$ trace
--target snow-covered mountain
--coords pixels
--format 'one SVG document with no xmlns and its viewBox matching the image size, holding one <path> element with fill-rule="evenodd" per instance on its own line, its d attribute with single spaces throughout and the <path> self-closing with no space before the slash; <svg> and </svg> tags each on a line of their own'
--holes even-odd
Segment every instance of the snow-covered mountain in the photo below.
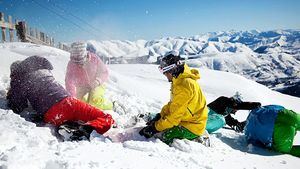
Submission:
<svg viewBox="0 0 300 169">
<path fill-rule="evenodd" d="M 96 47 L 99 54 L 105 58 L 111 58 L 111 60 L 120 63 L 132 62 L 147 63 L 153 63 L 157 61 L 157 57 L 164 55 L 167 51 L 174 50 L 179 51 L 182 57 L 187 59 L 187 63 L 197 67 L 205 67 L 211 69 L 236 73 L 265 85 L 279 91 L 300 97 L 299 92 L 294 92 L 294 90 L 299 91 L 300 75 L 300 30 L 287 30 L 265 31 L 251 30 L 253 31 L 237 31 L 215 32 L 194 36 L 188 38 L 182 37 L 171 37 L 148 41 L 142 40 L 133 42 L 127 41 L 88 41 Z M 141 58 L 139 59 L 131 59 L 133 58 Z"/>
<path fill-rule="evenodd" d="M 299 158 L 277 153 L 247 144 L 243 134 L 234 132 L 233 130 L 221 129 L 211 135 L 212 147 L 206 147 L 199 143 L 186 140 L 175 140 L 171 147 L 156 139 L 146 139 L 138 134 L 140 127 L 146 125 L 143 119 L 136 120 L 137 114 L 149 112 L 157 113 L 169 99 L 170 85 L 166 78 L 158 71 L 157 65 L 149 64 L 121 64 L 109 65 L 110 75 L 105 96 L 109 99 L 116 101 L 121 106 L 114 111 L 108 111 L 113 117 L 117 123 L 118 128 L 112 128 L 103 136 L 93 132 L 91 141 L 67 142 L 61 142 L 52 134 L 54 126 L 42 126 L 38 127 L 33 123 L 15 114 L 5 106 L 5 97 L 9 83 L 9 68 L 12 61 L 21 60 L 32 55 L 40 55 L 46 57 L 52 63 L 54 68 L 53 72 L 56 79 L 63 85 L 65 76 L 67 63 L 69 59 L 69 53 L 54 48 L 26 43 L 8 43 L 0 45 L 0 152 L 0 169 L 101 169 L 119 169 L 123 168 L 134 169 L 151 169 L 155 168 L 174 169 L 212 169 L 231 168 L 229 169 L 252 168 L 294 169 L 299 168 Z M 238 90 L 241 94 L 244 100 L 260 102 L 264 105 L 269 104 L 279 104 L 300 113 L 299 98 L 281 94 L 253 81 L 232 73 L 211 70 L 199 68 L 201 76 L 199 82 L 209 103 L 221 95 L 232 96 Z M 243 120 L 247 117 L 248 111 L 239 111 L 236 115 L 239 120 Z M 300 145 L 300 136 L 298 131 L 294 143 Z M 190 63 L 196 65 L 196 60 L 191 60 Z M 33 112 L 24 111 L 25 116 Z"/>
</svg>

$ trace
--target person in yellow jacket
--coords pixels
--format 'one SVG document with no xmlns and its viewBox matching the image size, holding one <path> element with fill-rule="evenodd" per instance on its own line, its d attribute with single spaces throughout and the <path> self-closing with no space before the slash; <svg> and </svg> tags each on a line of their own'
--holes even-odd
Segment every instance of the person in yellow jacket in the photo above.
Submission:
<svg viewBox="0 0 300 169">
<path fill-rule="evenodd" d="M 193 140 L 205 133 L 206 124 L 208 116 L 208 109 L 206 103 L 206 99 L 197 81 L 200 77 L 199 71 L 195 69 L 190 69 L 187 65 L 180 62 L 180 56 L 173 52 L 169 52 L 161 59 L 160 68 L 161 72 L 166 76 L 169 82 L 171 82 L 171 96 L 170 100 L 162 109 L 160 113 L 155 116 L 152 120 L 147 123 L 147 126 L 140 130 L 139 134 L 147 138 L 153 137 L 152 136 L 157 133 L 162 132 L 161 140 L 167 144 L 171 144 L 175 138 L 178 139 L 184 139 Z"/>
</svg>

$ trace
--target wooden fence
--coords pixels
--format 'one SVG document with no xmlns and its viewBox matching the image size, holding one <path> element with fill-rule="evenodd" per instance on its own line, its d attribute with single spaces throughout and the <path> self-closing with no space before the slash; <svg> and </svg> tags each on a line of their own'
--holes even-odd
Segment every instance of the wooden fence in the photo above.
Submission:
<svg viewBox="0 0 300 169">
<path fill-rule="evenodd" d="M 60 49 L 68 51 L 69 47 L 65 44 L 59 42 L 55 47 L 54 38 L 52 37 L 43 32 L 40 32 L 38 29 L 34 28 L 28 26 L 25 21 L 17 21 L 16 19 L 14 24 L 12 21 L 12 17 L 8 15 L 8 22 L 5 21 L 5 18 L 4 13 L 0 12 L 0 23 L 2 38 L 2 42 L 8 42 L 6 30 L 10 31 L 9 32 L 9 40 L 10 42 L 19 41 L 24 42 L 28 42 L 36 44 L 46 45 L 59 48 Z M 14 31 L 17 35 L 17 39 L 15 41 L 14 36 Z"/>
<path fill-rule="evenodd" d="M 14 40 L 14 34 L 15 26 L 12 21 L 12 17 L 10 16 L 8 16 L 8 22 L 5 22 L 5 20 L 4 13 L 0 12 L 0 23 L 2 38 L 2 42 L 6 42 L 7 40 L 6 33 L 6 29 L 10 30 L 9 31 L 9 33 L 10 39 L 9 37 L 10 42 L 13 42 Z"/>
</svg>

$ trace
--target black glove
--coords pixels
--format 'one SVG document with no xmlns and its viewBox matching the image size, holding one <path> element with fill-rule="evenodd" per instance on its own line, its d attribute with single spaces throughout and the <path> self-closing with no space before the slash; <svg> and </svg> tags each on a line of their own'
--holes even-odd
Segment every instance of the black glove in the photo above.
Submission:
<svg viewBox="0 0 300 169">
<path fill-rule="evenodd" d="M 243 132 L 246 122 L 245 121 L 243 122 L 237 122 L 235 125 L 231 126 L 236 132 Z"/>
<path fill-rule="evenodd" d="M 140 130 L 139 133 L 140 135 L 145 137 L 147 138 L 151 138 L 154 134 L 158 133 L 158 132 L 155 127 L 154 124 L 154 123 L 152 124 L 147 126 Z"/>
<path fill-rule="evenodd" d="M 225 118 L 226 122 L 226 124 L 236 131 L 237 132 L 243 132 L 246 122 L 245 121 L 243 122 L 239 122 L 239 121 L 235 119 L 229 114 L 229 116 L 228 114 Z"/>
<path fill-rule="evenodd" d="M 147 122 L 146 125 L 152 125 L 153 124 L 161 118 L 161 117 L 160 113 L 157 113 L 154 118 Z"/>
</svg>

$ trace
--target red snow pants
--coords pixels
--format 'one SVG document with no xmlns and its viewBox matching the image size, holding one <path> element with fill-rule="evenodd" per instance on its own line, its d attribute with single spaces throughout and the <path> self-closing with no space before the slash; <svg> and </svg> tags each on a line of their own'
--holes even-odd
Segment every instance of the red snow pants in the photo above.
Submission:
<svg viewBox="0 0 300 169">
<path fill-rule="evenodd" d="M 110 114 L 106 114 L 102 111 L 80 100 L 73 97 L 67 97 L 55 104 L 45 113 L 44 117 L 44 121 L 55 125 L 58 126 L 62 124 L 67 121 L 82 121 L 86 123 L 84 124 L 94 127 L 96 131 L 100 134 L 102 134 L 109 130 L 111 126 L 114 122 Z"/>
</svg>

